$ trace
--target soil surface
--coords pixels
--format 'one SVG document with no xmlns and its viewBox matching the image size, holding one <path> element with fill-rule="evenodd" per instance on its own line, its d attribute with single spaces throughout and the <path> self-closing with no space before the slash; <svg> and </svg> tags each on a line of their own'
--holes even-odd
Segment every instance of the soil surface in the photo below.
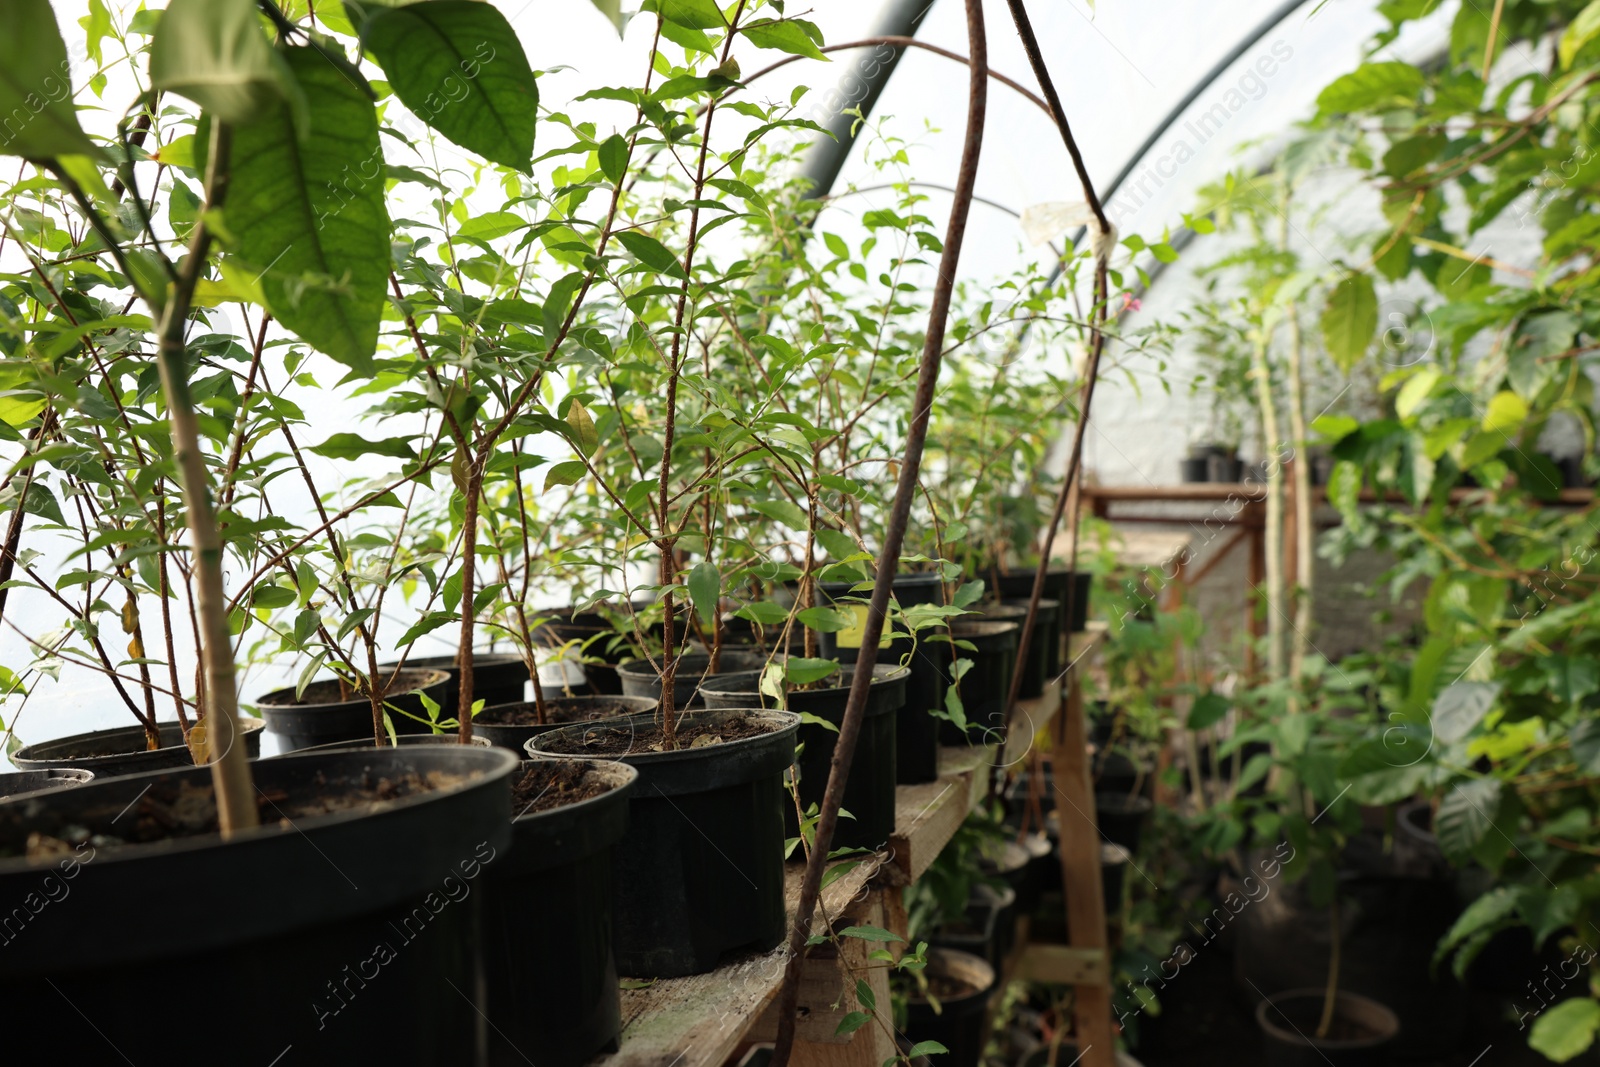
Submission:
<svg viewBox="0 0 1600 1067">
<path fill-rule="evenodd" d="M 1312 1002 L 1290 1004 L 1287 1009 L 1279 1008 L 1277 1012 L 1269 1015 L 1269 1019 L 1277 1026 L 1309 1036 L 1314 1034 L 1321 1022 L 1321 1004 Z M 1340 1016 L 1336 1014 L 1325 1037 L 1320 1039 L 1334 1042 L 1345 1041 L 1363 1041 L 1379 1036 L 1378 1032 L 1358 1021 Z"/>
<path fill-rule="evenodd" d="M 546 699 L 547 722 L 563 724 L 605 720 L 638 713 L 639 709 L 624 703 L 600 700 L 570 699 Z M 474 723 L 496 726 L 540 726 L 535 702 L 526 702 L 485 708 L 474 717 Z"/>
<path fill-rule="evenodd" d="M 67 812 L 55 808 L 29 813 L 36 805 L 23 801 L 0 811 L 0 858 L 23 856 L 33 860 L 73 854 L 75 847 L 88 841 L 96 849 L 215 834 L 219 829 L 212 786 L 160 776 L 131 804 L 109 801 L 101 807 Z M 262 825 L 291 828 L 301 820 L 341 812 L 376 812 L 405 797 L 445 789 L 465 780 L 464 776 L 436 772 L 412 773 L 389 776 L 365 775 L 358 779 L 321 779 L 301 796 L 279 789 L 257 790 L 257 807 Z"/>
<path fill-rule="evenodd" d="M 552 760 L 535 763 L 513 786 L 512 807 L 516 817 L 551 810 L 602 795 L 614 788 L 614 784 L 606 781 L 602 775 L 590 773 L 589 768 L 576 762 Z"/>
<path fill-rule="evenodd" d="M 271 694 L 256 701 L 257 704 L 276 706 L 311 706 L 358 702 L 367 703 L 367 697 L 346 687 L 342 691 L 340 680 L 328 679 L 314 682 L 308 685 L 299 699 L 294 698 L 293 689 Z M 385 693 L 401 694 L 410 692 L 429 684 L 436 672 L 431 669 L 407 669 L 400 671 Z"/>
<path fill-rule="evenodd" d="M 546 751 L 568 754 L 592 756 L 612 756 L 632 753 L 668 751 L 660 725 L 633 729 L 619 727 L 590 729 L 576 736 L 553 742 Z M 676 732 L 676 749 L 703 747 L 760 736 L 773 732 L 773 726 L 765 722 L 742 716 L 711 723 L 680 723 Z"/>
</svg>

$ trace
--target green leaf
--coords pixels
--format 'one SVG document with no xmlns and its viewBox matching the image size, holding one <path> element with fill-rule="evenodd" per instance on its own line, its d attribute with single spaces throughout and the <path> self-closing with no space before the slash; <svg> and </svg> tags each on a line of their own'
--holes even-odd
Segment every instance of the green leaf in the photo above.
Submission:
<svg viewBox="0 0 1600 1067">
<path fill-rule="evenodd" d="M 658 9 L 663 18 L 676 24 L 694 29 L 722 29 L 726 23 L 717 5 L 711 0 L 659 0 Z"/>
<path fill-rule="evenodd" d="M 1482 417 L 1481 428 L 1486 432 L 1497 432 L 1503 434 L 1519 429 L 1529 418 L 1529 409 L 1527 403 L 1514 392 L 1501 391 L 1491 399 Z"/>
<path fill-rule="evenodd" d="M 831 557 L 838 560 L 849 558 L 857 553 L 858 547 L 853 539 L 841 532 L 827 528 L 820 528 L 815 531 L 815 538 Z M 805 524 L 803 520 L 799 528 L 804 528 Z"/>
<path fill-rule="evenodd" d="M 1195 699 L 1186 723 L 1190 730 L 1199 730 L 1213 725 L 1224 717 L 1229 709 L 1230 704 L 1226 697 L 1214 692 L 1208 692 Z"/>
<path fill-rule="evenodd" d="M 869 1011 L 876 1011 L 876 995 L 865 979 L 856 979 L 856 996 L 860 1004 Z"/>
<path fill-rule="evenodd" d="M 1420 70 L 1410 64 L 1402 62 L 1367 63 L 1332 82 L 1322 90 L 1317 99 L 1318 108 L 1323 114 L 1346 113 L 1410 106 L 1415 104 L 1424 86 L 1424 78 Z"/>
<path fill-rule="evenodd" d="M 858 1030 L 872 1019 L 873 1015 L 853 1010 L 842 1017 L 835 1031 L 835 1036 L 840 1036 L 852 1034 Z"/>
<path fill-rule="evenodd" d="M 784 662 L 786 680 L 795 685 L 804 685 L 823 680 L 834 674 L 838 669 L 838 664 L 832 660 L 800 657 L 790 657 Z"/>
<path fill-rule="evenodd" d="M 835 633 L 849 628 L 855 621 L 853 615 L 836 609 L 825 607 L 812 607 L 798 612 L 797 618 L 800 623 L 810 629 L 820 632 Z"/>
<path fill-rule="evenodd" d="M 748 505 L 754 510 L 795 530 L 805 530 L 808 526 L 808 518 L 806 512 L 791 502 L 783 500 L 753 501 Z"/>
<path fill-rule="evenodd" d="M 1558 49 L 1561 66 L 1565 69 L 1570 68 L 1578 52 L 1597 36 L 1600 36 L 1600 0 L 1593 0 L 1577 15 L 1567 27 L 1561 38 Z"/>
<path fill-rule="evenodd" d="M 462 224 L 456 232 L 461 236 L 489 240 L 498 238 L 525 228 L 529 225 L 526 219 L 512 212 L 496 211 L 472 217 Z"/>
<path fill-rule="evenodd" d="M 49 0 L 8 0 L 4 9 L 5 30 L 0 35 L 0 115 L 7 120 L 0 127 L 0 153 L 38 159 L 77 154 L 106 158 L 104 152 L 81 130 L 74 107 L 67 52 Z"/>
<path fill-rule="evenodd" d="M 553 487 L 575 484 L 586 472 L 587 468 L 584 462 L 579 460 L 573 460 L 556 464 L 548 470 L 544 487 L 546 492 Z"/>
<path fill-rule="evenodd" d="M 460 621 L 460 616 L 452 611 L 435 611 L 426 615 L 405 632 L 397 643 L 397 648 L 406 648 L 423 636 L 443 626 Z M 386 695 L 390 698 L 399 695 L 391 692 Z"/>
<path fill-rule="evenodd" d="M 611 21 L 620 37 L 624 32 L 626 25 L 626 19 L 622 12 L 621 5 L 621 0 L 591 0 L 595 7 Z"/>
<path fill-rule="evenodd" d="M 618 133 L 612 135 L 598 146 L 597 155 L 602 171 L 608 180 L 614 185 L 620 184 L 624 176 L 628 157 L 628 143 L 626 138 Z"/>
<path fill-rule="evenodd" d="M 1493 778 L 1479 778 L 1456 784 L 1441 802 L 1433 824 L 1440 848 L 1452 862 L 1465 862 L 1494 825 L 1494 816 L 1501 802 L 1502 782 Z"/>
<path fill-rule="evenodd" d="M 747 604 L 735 612 L 735 616 L 765 626 L 781 624 L 788 616 L 788 609 L 769 601 L 760 601 Z"/>
<path fill-rule="evenodd" d="M 839 937 L 850 937 L 872 942 L 885 943 L 905 942 L 904 938 L 885 929 L 869 925 L 852 925 L 839 931 Z"/>
<path fill-rule="evenodd" d="M 173 0 L 167 6 L 151 43 L 150 74 L 153 88 L 188 97 L 217 119 L 235 125 L 250 123 L 264 111 L 285 102 L 304 108 L 305 102 L 292 75 L 265 35 L 253 0 Z"/>
<path fill-rule="evenodd" d="M 566 421 L 572 432 L 572 437 L 583 455 L 592 455 L 599 443 L 598 432 L 588 412 L 581 402 L 574 397 L 571 401 L 566 416 Z"/>
<path fill-rule="evenodd" d="M 648 235 L 635 231 L 624 231 L 616 234 L 616 238 L 633 256 L 650 269 L 676 277 L 683 277 L 683 271 L 676 257 L 661 243 Z"/>
<path fill-rule="evenodd" d="M 409 438 L 393 438 L 373 440 L 356 433 L 339 433 L 333 435 L 321 444 L 311 447 L 310 451 L 326 457 L 338 459 L 354 459 L 372 455 L 378 455 L 404 459 L 413 459 L 416 455 Z"/>
<path fill-rule="evenodd" d="M 1348 374 L 1365 353 L 1376 331 L 1378 322 L 1378 302 L 1371 276 L 1363 273 L 1346 274 L 1331 291 L 1321 318 L 1321 327 L 1328 352 L 1340 369 Z"/>
<path fill-rule="evenodd" d="M 1436 738 L 1447 744 L 1452 744 L 1465 738 L 1482 720 L 1493 705 L 1501 687 L 1494 683 L 1460 681 L 1447 686 L 1435 699 L 1432 711 L 1432 722 Z"/>
<path fill-rule="evenodd" d="M 374 108 L 364 91 L 313 47 L 286 48 L 284 58 L 306 92 L 310 135 L 301 143 L 288 105 L 277 103 L 255 122 L 239 126 L 234 132 L 226 216 L 229 230 L 237 237 L 237 252 L 256 269 L 269 308 L 282 323 L 308 343 L 361 375 L 371 374 L 390 261 L 390 225 L 384 198 L 384 165 Z"/>
<path fill-rule="evenodd" d="M 702 621 L 716 619 L 721 593 L 721 574 L 717 567 L 709 561 L 702 561 L 692 568 L 687 579 L 687 585 L 697 613 Z"/>
<path fill-rule="evenodd" d="M 1592 716 L 1582 720 L 1573 726 L 1569 734 L 1569 739 L 1573 756 L 1582 771 L 1589 775 L 1600 775 L 1600 719 Z"/>
<path fill-rule="evenodd" d="M 406 106 L 452 142 L 487 159 L 526 173 L 531 172 L 538 102 L 537 82 L 516 34 L 507 19 L 493 5 L 475 0 L 423 0 L 403 6 L 376 10 L 361 27 L 362 44 L 380 63 L 395 93 Z"/>
<path fill-rule="evenodd" d="M 821 35 L 815 26 L 798 19 L 760 19 L 742 27 L 741 31 L 746 38 L 758 48 L 779 50 L 791 54 L 827 61 L 828 57 L 818 48 Z"/>
<path fill-rule="evenodd" d="M 913 1060 L 922 1057 L 938 1054 L 948 1054 L 949 1049 L 936 1040 L 925 1040 L 915 1044 L 906 1053 L 907 1058 Z"/>
<path fill-rule="evenodd" d="M 1548 1009 L 1535 1020 L 1528 1041 L 1530 1047 L 1554 1062 L 1561 1063 L 1574 1059 L 1591 1047 L 1600 1028 L 1600 1003 L 1589 997 L 1581 996 L 1563 1001 Z"/>
</svg>

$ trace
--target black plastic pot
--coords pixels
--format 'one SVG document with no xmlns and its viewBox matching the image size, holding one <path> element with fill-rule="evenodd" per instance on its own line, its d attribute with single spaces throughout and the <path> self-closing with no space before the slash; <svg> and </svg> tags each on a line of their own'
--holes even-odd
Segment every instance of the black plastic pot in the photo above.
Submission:
<svg viewBox="0 0 1600 1067">
<path fill-rule="evenodd" d="M 0 774 L 0 800 L 56 788 L 79 785 L 91 781 L 95 776 L 91 771 L 74 768 L 23 771 Z"/>
<path fill-rule="evenodd" d="M 1014 908 L 1007 918 L 1014 924 L 1017 915 L 1031 914 L 1038 902 L 1039 886 L 1033 866 L 1033 853 L 1023 844 L 1009 840 L 1004 842 L 994 851 L 981 853 L 978 861 L 981 870 L 986 874 L 1000 878 L 1015 893 Z"/>
<path fill-rule="evenodd" d="M 555 649 L 574 642 L 578 643 L 582 659 L 582 666 L 590 692 L 599 695 L 620 695 L 623 691 L 617 668 L 619 664 L 640 658 L 642 654 L 632 633 L 620 633 L 604 615 L 597 611 L 577 612 L 564 608 L 559 610 L 557 618 L 547 619 L 531 629 L 530 637 L 547 648 Z M 664 636 L 663 625 L 658 622 L 645 627 L 645 634 L 659 644 Z M 691 639 L 691 633 L 679 626 L 675 643 L 685 646 Z M 648 604 L 635 603 L 634 610 L 643 610 Z"/>
<path fill-rule="evenodd" d="M 1242 481 L 1245 464 L 1235 454 L 1214 454 L 1209 457 L 1208 482 L 1235 484 Z"/>
<path fill-rule="evenodd" d="M 530 674 L 520 654 L 474 652 L 474 702 L 482 699 L 485 707 L 522 701 Z M 405 662 L 406 667 L 444 671 L 450 678 L 443 713 L 445 717 L 455 716 L 460 677 L 454 654 L 428 657 L 408 657 Z M 394 664 L 380 665 L 379 671 L 393 671 Z"/>
<path fill-rule="evenodd" d="M 1213 450 L 1208 446 L 1192 446 L 1185 457 L 1180 459 L 1180 480 L 1185 483 L 1204 483 L 1210 480 L 1210 458 Z"/>
<path fill-rule="evenodd" d="M 392 745 L 377 746 L 371 737 L 347 741 L 331 742 L 280 754 L 272 758 L 278 758 L 305 753 L 353 750 L 373 750 L 396 747 Z M 399 735 L 394 740 L 399 746 L 408 747 L 423 745 L 461 745 L 458 734 L 452 733 Z M 491 741 L 475 735 L 469 743 L 471 747 L 485 748 L 493 746 Z"/>
<path fill-rule="evenodd" d="M 879 663 L 905 663 L 909 672 L 906 685 L 906 700 L 898 712 L 896 727 L 896 779 L 899 784 L 917 784 L 938 779 L 940 720 L 933 715 L 934 710 L 944 711 L 954 648 L 944 637 L 925 638 L 915 643 L 905 639 L 893 641 L 891 647 L 880 653 Z"/>
<path fill-rule="evenodd" d="M 1153 809 L 1153 803 L 1147 796 L 1116 793 L 1095 793 L 1097 825 L 1103 837 L 1113 843 L 1123 846 L 1136 853 L 1141 840 L 1143 828 Z"/>
<path fill-rule="evenodd" d="M 742 652 L 725 649 L 720 654 L 717 675 L 706 675 L 710 664 L 710 653 L 687 653 L 678 657 L 673 689 L 675 708 L 686 708 L 697 698 L 703 680 L 721 675 L 763 669 L 768 658 L 751 652 Z M 639 660 L 619 665 L 617 669 L 624 696 L 649 698 L 657 702 L 661 700 L 663 689 L 660 675 L 648 660 Z"/>
<path fill-rule="evenodd" d="M 628 821 L 628 797 L 639 776 L 635 768 L 616 762 L 584 761 L 588 779 L 599 779 L 611 787 L 607 792 L 571 805 L 514 818 L 510 853 L 490 870 L 484 885 L 490 1064 L 523 1067 L 530 1061 L 544 1067 L 579 1067 L 597 1054 L 615 1050 L 621 1027 L 618 979 L 612 948 L 614 876 L 613 848 L 623 837 Z"/>
<path fill-rule="evenodd" d="M 1390 1045 L 1395 1057 L 1441 1059 L 1455 1051 L 1470 1020 L 1468 998 L 1447 967 L 1433 968 L 1434 948 L 1461 910 L 1450 881 L 1443 878 L 1396 877 L 1353 869 L 1348 845 L 1340 867 L 1340 989 L 1385 1004 L 1402 1022 L 1401 1032 Z M 1236 984 L 1240 993 L 1252 998 L 1286 989 L 1319 988 L 1325 981 L 1330 959 L 1332 931 L 1328 909 L 1310 904 L 1303 883 L 1272 882 L 1262 876 L 1263 857 L 1257 856 L 1240 879 L 1239 888 L 1260 898 L 1243 907 L 1232 922 Z M 1531 954 L 1516 974 L 1523 979 L 1540 971 Z M 1375 840 L 1371 852 L 1381 853 L 1383 844 Z"/>
<path fill-rule="evenodd" d="M 364 695 L 348 701 L 324 700 L 309 687 L 306 694 L 313 702 L 301 702 L 292 687 L 269 693 L 255 701 L 269 729 L 278 736 L 284 752 L 292 752 L 331 742 L 357 740 L 374 736 L 371 703 Z M 431 733 L 427 711 L 421 699 L 423 694 L 440 706 L 440 717 L 445 717 L 444 706 L 449 697 L 450 676 L 443 671 L 418 669 L 414 672 L 402 672 L 399 684 L 413 687 L 404 692 L 387 694 L 384 703 L 399 710 L 387 712 L 396 735 Z"/>
<path fill-rule="evenodd" d="M 1041 689 L 1060 675 L 1063 668 L 1063 639 L 1064 605 L 1061 601 L 1050 598 L 1041 598 L 1035 631 L 1029 654 L 1029 671 L 1037 670 Z M 1021 608 L 1024 618 L 1029 603 L 1026 599 L 1006 599 L 1001 602 L 1006 608 Z M 1038 666 L 1032 666 L 1037 659 Z"/>
<path fill-rule="evenodd" d="M 9 902 L 51 894 L 20 928 L 8 929 L 0 963 L 0 991 L 12 1019 L 97 1061 L 187 1065 L 245 1058 L 266 1063 L 292 1049 L 318 1063 L 464 1064 L 480 1062 L 484 1048 L 479 878 L 505 850 L 511 831 L 507 778 L 518 764 L 511 754 L 491 749 L 427 746 L 378 752 L 347 751 L 257 762 L 251 769 L 263 799 L 263 826 L 224 842 L 214 833 L 116 847 L 102 839 L 154 824 L 149 806 L 169 787 L 210 793 L 211 769 L 199 768 L 104 781 L 0 803 L 0 896 Z M 347 795 L 351 787 L 436 777 L 448 784 L 331 814 L 298 816 L 289 826 L 273 817 L 274 807 Z M 159 991 L 190 990 L 192 1004 L 167 1026 L 153 1023 L 151 995 Z M 34 832 L 60 840 L 62 851 L 31 860 L 20 858 Z M 179 922 L 170 917 L 175 886 L 194 904 Z M 199 1002 L 232 1008 L 200 1011 Z"/>
<path fill-rule="evenodd" d="M 976 883 L 971 888 L 962 923 L 938 927 L 928 937 L 930 945 L 972 954 L 985 960 L 999 972 L 1013 940 L 1014 930 L 1002 929 L 1015 920 L 1016 893 L 1008 886 L 999 888 L 983 883 Z"/>
<path fill-rule="evenodd" d="M 905 1035 L 913 1044 L 936 1040 L 949 1051 L 937 1060 L 944 1067 L 976 1067 L 980 1063 L 986 1038 L 987 1002 L 996 980 L 995 968 L 975 954 L 945 949 L 929 948 L 925 973 L 931 979 L 953 979 L 974 988 L 967 992 L 939 999 L 939 1011 L 925 998 L 914 992 L 908 999 Z"/>
<path fill-rule="evenodd" d="M 985 744 L 1004 728 L 1004 710 L 1016 657 L 1019 628 L 1015 622 L 957 620 L 950 624 L 950 635 L 957 643 L 955 657 L 971 660 L 973 664 L 959 682 L 959 690 L 969 727 L 965 733 L 950 722 L 941 722 L 941 741 L 946 744 L 959 745 L 971 743 Z M 970 649 L 960 647 L 960 643 L 968 643 L 975 647 Z"/>
<path fill-rule="evenodd" d="M 164 770 L 194 768 L 194 763 L 178 722 L 158 724 L 162 748 L 153 751 L 147 750 L 143 726 L 122 727 L 79 734 L 24 746 L 10 757 L 14 767 L 24 771 L 41 771 L 63 768 L 87 770 L 99 779 Z M 240 728 L 248 759 L 259 758 L 261 736 L 265 723 L 259 719 L 241 715 Z"/>
<path fill-rule="evenodd" d="M 589 695 L 573 697 L 547 696 L 546 709 L 552 720 L 545 724 L 501 723 L 494 720 L 524 711 L 531 712 L 537 707 L 533 702 L 521 702 L 483 708 L 474 719 L 474 735 L 483 737 L 493 744 L 523 754 L 527 740 L 542 733 L 565 726 L 600 721 L 651 712 L 656 708 L 659 701 L 643 697 Z"/>
<path fill-rule="evenodd" d="M 933 710 L 944 711 L 953 657 L 952 645 L 933 629 L 924 629 L 919 639 L 899 637 L 880 647 L 877 664 L 904 663 L 910 672 L 906 685 L 906 699 L 899 712 L 896 730 L 896 779 L 901 784 L 918 784 L 938 779 L 939 720 L 930 715 Z M 902 607 L 944 603 L 944 586 L 938 573 L 897 575 L 893 584 L 893 596 Z M 856 663 L 859 648 L 839 646 L 834 633 L 817 633 L 819 654 L 846 664 Z M 825 582 L 818 585 L 819 594 L 831 603 L 847 596 L 867 597 L 869 590 L 852 593 L 855 583 Z"/>
<path fill-rule="evenodd" d="M 1379 1002 L 1355 994 L 1339 992 L 1335 1008 L 1335 1025 L 1356 1025 L 1370 1032 L 1369 1036 L 1318 1039 L 1313 1036 L 1324 1006 L 1325 991 L 1317 989 L 1294 989 L 1277 994 L 1257 1005 L 1255 1017 L 1263 1036 L 1263 1062 L 1266 1067 L 1374 1067 L 1391 1062 L 1390 1047 L 1401 1029 L 1397 1016 Z"/>
<path fill-rule="evenodd" d="M 896 753 L 898 712 L 904 704 L 909 671 L 892 664 L 875 665 L 861 730 L 841 806 L 854 817 L 837 822 L 833 847 L 879 848 L 888 841 L 895 824 Z M 798 791 L 802 808 L 822 804 L 838 732 L 815 723 L 801 726 L 797 740 L 804 746 L 798 758 Z M 760 692 L 760 670 L 718 676 L 700 689 L 707 708 L 732 708 L 776 705 L 775 698 Z M 792 691 L 787 697 L 786 710 L 818 717 L 837 726 L 842 722 L 855 669 L 843 668 L 839 685 L 825 689 Z M 789 838 L 799 835 L 798 817 L 792 804 L 785 807 L 785 823 Z"/>
<path fill-rule="evenodd" d="M 1059 627 L 1057 619 L 1060 606 L 1059 602 L 1041 600 L 1040 610 L 1023 664 L 1023 679 L 1019 691 L 1019 699 L 1033 699 L 1041 696 L 1047 683 L 1051 680 L 1050 667 L 1051 657 L 1049 649 L 1052 643 L 1059 647 Z M 1018 643 L 1028 610 L 1027 602 L 1005 601 L 1000 603 L 990 602 L 979 605 L 975 610 L 977 617 L 990 621 L 1016 623 Z"/>
<path fill-rule="evenodd" d="M 782 778 L 793 758 L 799 717 L 795 714 L 754 710 L 688 712 L 679 718 L 680 728 L 701 723 L 755 723 L 769 732 L 743 739 L 669 751 L 637 751 L 611 756 L 637 768 L 641 775 L 629 799 L 628 829 L 617 851 L 617 882 L 614 896 L 615 950 L 619 972 L 636 977 L 674 977 L 710 971 L 726 952 L 771 950 L 787 932 L 784 898 L 784 811 L 791 805 Z M 588 754 L 598 739 L 651 730 L 652 716 L 636 716 L 599 726 L 572 726 L 538 735 L 526 744 L 531 758 Z"/>
<path fill-rule="evenodd" d="M 1142 772 L 1140 767 L 1129 754 L 1115 747 L 1109 748 L 1099 747 L 1091 754 L 1091 769 L 1096 793 L 1131 795 L 1137 790 L 1141 794 L 1149 792 L 1151 775 Z"/>
<path fill-rule="evenodd" d="M 1071 634 L 1085 631 L 1092 594 L 1093 575 L 1088 572 L 1076 572 L 1068 568 L 1052 568 L 1047 570 L 1042 596 L 1059 602 L 1063 617 L 1070 594 L 1072 609 L 1067 628 Z M 1009 569 L 999 576 L 999 594 L 1003 600 L 1031 599 L 1035 570 L 1031 567 Z"/>
</svg>

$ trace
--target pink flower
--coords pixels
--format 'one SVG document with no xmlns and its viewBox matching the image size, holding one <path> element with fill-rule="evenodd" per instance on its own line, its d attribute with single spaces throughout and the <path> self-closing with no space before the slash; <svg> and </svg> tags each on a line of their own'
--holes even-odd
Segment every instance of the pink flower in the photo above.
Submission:
<svg viewBox="0 0 1600 1067">
<path fill-rule="evenodd" d="M 1142 307 L 1142 302 L 1138 299 L 1134 298 L 1131 292 L 1125 292 L 1122 294 L 1123 302 L 1121 312 L 1134 311 L 1139 311 Z"/>
</svg>

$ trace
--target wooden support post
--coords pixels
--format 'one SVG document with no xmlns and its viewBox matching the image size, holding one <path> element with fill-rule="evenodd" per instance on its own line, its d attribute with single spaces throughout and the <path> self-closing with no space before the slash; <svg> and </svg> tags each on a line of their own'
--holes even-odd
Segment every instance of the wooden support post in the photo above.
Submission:
<svg viewBox="0 0 1600 1067">
<path fill-rule="evenodd" d="M 854 938 L 844 938 L 835 956 L 829 949 L 813 948 L 803 966 L 800 981 L 796 1035 L 791 1062 L 796 1067 L 879 1067 L 897 1054 L 893 1038 L 886 1028 L 892 1018 L 887 964 L 866 959 L 869 953 L 883 945 Z M 865 978 L 875 997 L 878 1017 L 885 1025 L 871 1021 L 853 1034 L 841 1036 L 834 1032 L 847 1013 L 860 1010 L 855 989 L 857 977 Z M 854 924 L 885 926 L 884 890 L 874 890 L 860 903 L 834 921 L 835 928 Z"/>
<path fill-rule="evenodd" d="M 1060 824 L 1060 854 L 1066 903 L 1068 939 L 1072 949 L 1097 951 L 1103 961 L 1108 948 L 1101 874 L 1101 836 L 1097 827 L 1091 775 L 1087 753 L 1083 698 L 1076 668 L 1067 674 L 1064 711 L 1056 720 L 1056 745 L 1052 761 Z M 1115 1047 L 1109 983 L 1102 970 L 1091 983 L 1074 986 L 1075 1026 L 1083 1067 L 1115 1067 Z"/>
</svg>

